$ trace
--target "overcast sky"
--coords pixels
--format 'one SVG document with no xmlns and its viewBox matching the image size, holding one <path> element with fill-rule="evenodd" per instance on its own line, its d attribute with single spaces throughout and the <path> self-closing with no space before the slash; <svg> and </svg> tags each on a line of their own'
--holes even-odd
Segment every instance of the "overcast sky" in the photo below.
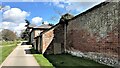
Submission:
<svg viewBox="0 0 120 68">
<path fill-rule="evenodd" d="M 69 12 L 70 13 L 75 16 L 76 15 L 77 15 L 96 5 L 97 4 L 98 4 L 103 1 L 100 1 L 94 0 L 94 2 L 89 0 L 75 0 L 77 1 L 71 0 L 46 0 L 42 1 L 44 0 L 39 0 L 39 3 L 38 0 L 25 0 L 21 1 L 17 0 L 4 0 L 1 5 L 4 7 L 0 10 L 0 15 L 2 19 L 0 19 L 0 30 L 5 29 L 10 29 L 18 33 L 19 35 L 20 33 L 24 28 L 25 30 L 25 27 L 24 27 L 26 23 L 25 24 L 25 19 L 29 20 L 30 22 L 30 23 L 38 25 L 38 26 L 42 24 L 40 23 L 44 21 L 47 23 L 45 24 L 50 23 L 54 24 L 58 23 L 59 20 L 61 15 L 62 15 Z"/>
</svg>

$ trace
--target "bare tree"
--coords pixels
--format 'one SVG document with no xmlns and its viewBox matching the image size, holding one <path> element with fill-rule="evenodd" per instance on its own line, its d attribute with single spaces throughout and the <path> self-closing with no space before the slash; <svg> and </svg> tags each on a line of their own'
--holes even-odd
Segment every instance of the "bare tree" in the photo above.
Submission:
<svg viewBox="0 0 120 68">
<path fill-rule="evenodd" d="M 61 11 L 57 9 L 54 7 L 53 6 L 53 11 L 61 17 L 63 16 L 63 11 Z M 60 17 L 54 16 L 53 15 L 50 19 L 50 20 L 55 21 Z M 67 14 L 71 14 L 69 13 L 73 10 L 67 10 L 65 7 L 64 10 L 66 13 Z"/>
<path fill-rule="evenodd" d="M 55 21 L 56 21 L 58 17 L 54 16 L 53 15 L 50 19 L 50 20 Z"/>
<path fill-rule="evenodd" d="M 62 14 L 62 12 L 61 11 L 56 9 L 53 7 L 53 9 L 55 12 L 56 13 L 61 16 Z"/>
</svg>

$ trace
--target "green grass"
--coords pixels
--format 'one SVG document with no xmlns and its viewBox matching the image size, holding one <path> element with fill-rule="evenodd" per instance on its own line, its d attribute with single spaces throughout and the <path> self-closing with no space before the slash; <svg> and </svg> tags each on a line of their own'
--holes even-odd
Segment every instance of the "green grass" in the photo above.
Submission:
<svg viewBox="0 0 120 68">
<path fill-rule="evenodd" d="M 45 55 L 45 56 L 55 67 L 60 68 L 113 68 L 102 64 L 100 64 L 98 63 L 89 59 L 85 58 L 76 57 L 69 54 L 63 54 L 59 55 Z"/>
<path fill-rule="evenodd" d="M 29 51 L 31 51 L 31 55 L 32 53 L 33 55 L 37 61 L 41 68 L 53 68 L 53 65 L 42 55 L 44 54 L 40 54 L 33 49 L 35 48 L 33 48 Z"/>
<path fill-rule="evenodd" d="M 38 63 L 41 67 L 42 68 L 53 68 L 53 65 L 41 54 L 34 54 L 34 56 Z"/>
<path fill-rule="evenodd" d="M 1 43 L 0 52 L 0 64 L 5 60 L 8 55 L 12 52 L 19 42 L 20 44 L 20 41 L 9 41 L 7 42 L 5 41 Z"/>
</svg>

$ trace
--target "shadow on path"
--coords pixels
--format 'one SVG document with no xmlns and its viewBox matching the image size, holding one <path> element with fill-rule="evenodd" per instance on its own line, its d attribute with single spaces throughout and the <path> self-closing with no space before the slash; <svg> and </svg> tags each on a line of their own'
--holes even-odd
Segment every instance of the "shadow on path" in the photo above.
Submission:
<svg viewBox="0 0 120 68">
<path fill-rule="evenodd" d="M 25 49 L 25 53 L 28 54 L 41 54 L 39 52 L 33 49 Z"/>
<path fill-rule="evenodd" d="M 27 42 L 22 42 L 21 46 L 22 45 L 29 45 L 29 43 Z"/>
</svg>

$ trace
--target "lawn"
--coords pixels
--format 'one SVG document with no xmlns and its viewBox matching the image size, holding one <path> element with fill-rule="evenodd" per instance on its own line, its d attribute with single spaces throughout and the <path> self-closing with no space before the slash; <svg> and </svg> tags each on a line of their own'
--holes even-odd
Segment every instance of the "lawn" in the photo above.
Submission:
<svg viewBox="0 0 120 68">
<path fill-rule="evenodd" d="M 0 65 L 6 58 L 13 50 L 17 45 L 17 44 L 21 42 L 19 41 L 11 41 L 5 42 L 6 41 L 2 42 L 1 41 L 0 50 Z"/>
<path fill-rule="evenodd" d="M 53 68 L 53 65 L 41 54 L 34 54 L 34 56 L 41 68 Z"/>
<path fill-rule="evenodd" d="M 86 58 L 82 58 L 70 55 L 71 54 L 63 54 L 59 55 L 43 55 L 57 68 L 113 68 L 102 64 L 100 64 L 96 62 Z"/>
<path fill-rule="evenodd" d="M 41 68 L 53 68 L 53 65 L 42 55 L 44 54 L 40 54 L 33 49 L 30 50 L 33 55 L 37 61 Z"/>
</svg>

